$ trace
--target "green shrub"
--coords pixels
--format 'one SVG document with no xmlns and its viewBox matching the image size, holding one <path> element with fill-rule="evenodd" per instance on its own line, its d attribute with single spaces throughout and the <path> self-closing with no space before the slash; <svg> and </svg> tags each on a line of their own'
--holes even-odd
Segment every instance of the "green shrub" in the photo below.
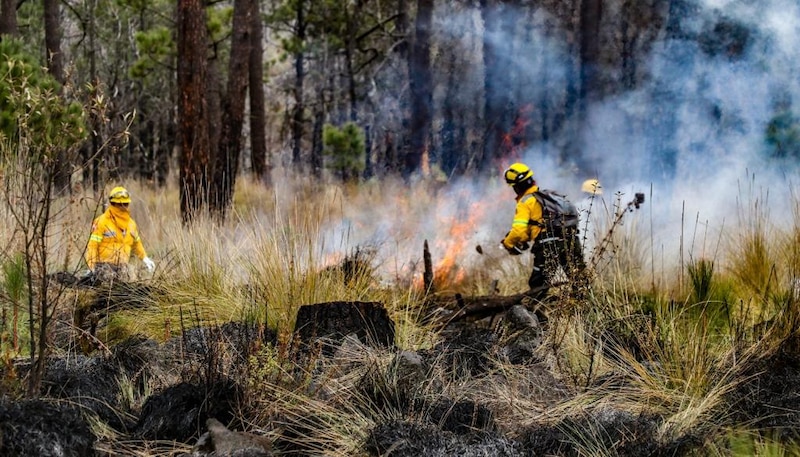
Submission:
<svg viewBox="0 0 800 457">
<path fill-rule="evenodd" d="M 33 57 L 25 52 L 20 42 L 12 39 L 5 39 L 0 42 L 0 138 L 11 139 L 11 153 L 18 149 L 13 146 L 17 140 L 25 140 L 30 152 L 36 154 L 38 158 L 44 158 L 67 147 L 72 146 L 84 138 L 88 133 L 85 127 L 83 107 L 77 102 L 65 102 L 60 94 L 61 86 Z"/>
<path fill-rule="evenodd" d="M 328 124 L 324 126 L 323 134 L 324 154 L 331 159 L 328 166 L 338 174 L 343 181 L 355 180 L 365 167 L 365 136 L 363 130 L 356 124 L 352 122 L 347 122 L 340 128 Z"/>
</svg>

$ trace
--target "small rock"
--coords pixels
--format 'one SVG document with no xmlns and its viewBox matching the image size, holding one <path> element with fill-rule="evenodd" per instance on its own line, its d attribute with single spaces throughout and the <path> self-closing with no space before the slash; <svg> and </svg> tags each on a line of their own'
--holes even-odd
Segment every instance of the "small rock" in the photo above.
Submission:
<svg viewBox="0 0 800 457">
<path fill-rule="evenodd" d="M 539 321 L 536 315 L 527 310 L 523 305 L 514 305 L 507 313 L 507 317 L 510 324 L 519 330 L 526 329 L 539 329 L 540 327 Z"/>
<path fill-rule="evenodd" d="M 231 431 L 215 418 L 209 418 L 206 422 L 208 432 L 202 435 L 193 449 L 193 457 L 199 457 L 210 455 L 217 457 L 267 457 L 271 455 L 271 441 L 265 437 L 249 433 Z"/>
</svg>

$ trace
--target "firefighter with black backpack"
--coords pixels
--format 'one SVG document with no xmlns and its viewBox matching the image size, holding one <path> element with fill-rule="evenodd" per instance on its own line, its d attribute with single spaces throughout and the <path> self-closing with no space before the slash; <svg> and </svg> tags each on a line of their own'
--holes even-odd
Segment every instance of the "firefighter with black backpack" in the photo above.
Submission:
<svg viewBox="0 0 800 457">
<path fill-rule="evenodd" d="M 585 267 L 581 245 L 578 236 L 579 214 L 575 207 L 561 194 L 547 190 L 540 190 L 529 167 L 521 163 L 513 163 L 504 173 L 504 178 L 516 193 L 516 209 L 510 230 L 502 241 L 502 246 L 512 255 L 519 255 L 530 247 L 534 257 L 533 270 L 528 281 L 529 287 L 543 295 L 553 283 L 560 266 L 574 287 L 582 280 Z"/>
</svg>

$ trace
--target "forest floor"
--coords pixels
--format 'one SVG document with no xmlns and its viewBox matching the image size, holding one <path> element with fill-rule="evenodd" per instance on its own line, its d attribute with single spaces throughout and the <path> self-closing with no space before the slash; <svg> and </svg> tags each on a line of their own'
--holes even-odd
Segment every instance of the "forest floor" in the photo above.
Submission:
<svg viewBox="0 0 800 457">
<path fill-rule="evenodd" d="M 394 324 L 377 304 L 340 302 L 316 305 L 306 318 L 317 329 L 311 333 L 298 330 L 292 338 L 279 338 L 273 331 L 245 323 L 230 323 L 214 328 L 192 328 L 162 342 L 135 336 L 111 347 L 81 348 L 80 339 L 63 335 L 54 339 L 59 349 L 47 366 L 40 398 L 33 400 L 14 395 L 24 383 L 28 369 L 25 360 L 5 372 L 4 391 L 0 405 L 0 454 L 7 456 L 206 456 L 282 455 L 457 456 L 707 455 L 717 453 L 736 455 L 735 440 L 724 438 L 724 431 L 744 427 L 787 445 L 796 441 L 800 427 L 800 366 L 791 346 L 748 366 L 719 396 L 712 425 L 684 427 L 656 405 L 671 399 L 642 396 L 631 401 L 631 375 L 584 365 L 578 370 L 566 368 L 549 323 L 531 302 L 514 305 L 497 314 L 473 321 L 461 320 L 438 329 L 434 344 L 417 350 L 400 350 L 386 334 L 394 332 Z M 225 448 L 212 430 L 217 426 L 238 438 Z M 624 335 L 605 334 L 610 343 L 625 344 Z M 70 329 L 73 313 L 64 313 L 62 326 Z M 92 323 L 103 328 L 103 319 Z"/>
</svg>

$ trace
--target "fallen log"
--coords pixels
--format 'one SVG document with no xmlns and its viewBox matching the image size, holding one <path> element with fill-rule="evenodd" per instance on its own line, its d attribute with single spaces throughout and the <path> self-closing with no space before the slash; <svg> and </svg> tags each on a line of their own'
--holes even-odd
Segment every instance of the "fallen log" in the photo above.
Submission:
<svg viewBox="0 0 800 457">
<path fill-rule="evenodd" d="M 431 302 L 437 309 L 437 316 L 431 318 L 435 323 L 444 326 L 457 321 L 466 320 L 478 320 L 504 312 L 516 305 L 524 305 L 537 315 L 541 322 L 547 320 L 542 305 L 549 301 L 546 294 L 549 287 L 544 286 L 535 289 L 531 289 L 523 293 L 507 296 L 492 295 L 464 297 L 459 294 L 448 297 L 432 297 Z"/>
</svg>

